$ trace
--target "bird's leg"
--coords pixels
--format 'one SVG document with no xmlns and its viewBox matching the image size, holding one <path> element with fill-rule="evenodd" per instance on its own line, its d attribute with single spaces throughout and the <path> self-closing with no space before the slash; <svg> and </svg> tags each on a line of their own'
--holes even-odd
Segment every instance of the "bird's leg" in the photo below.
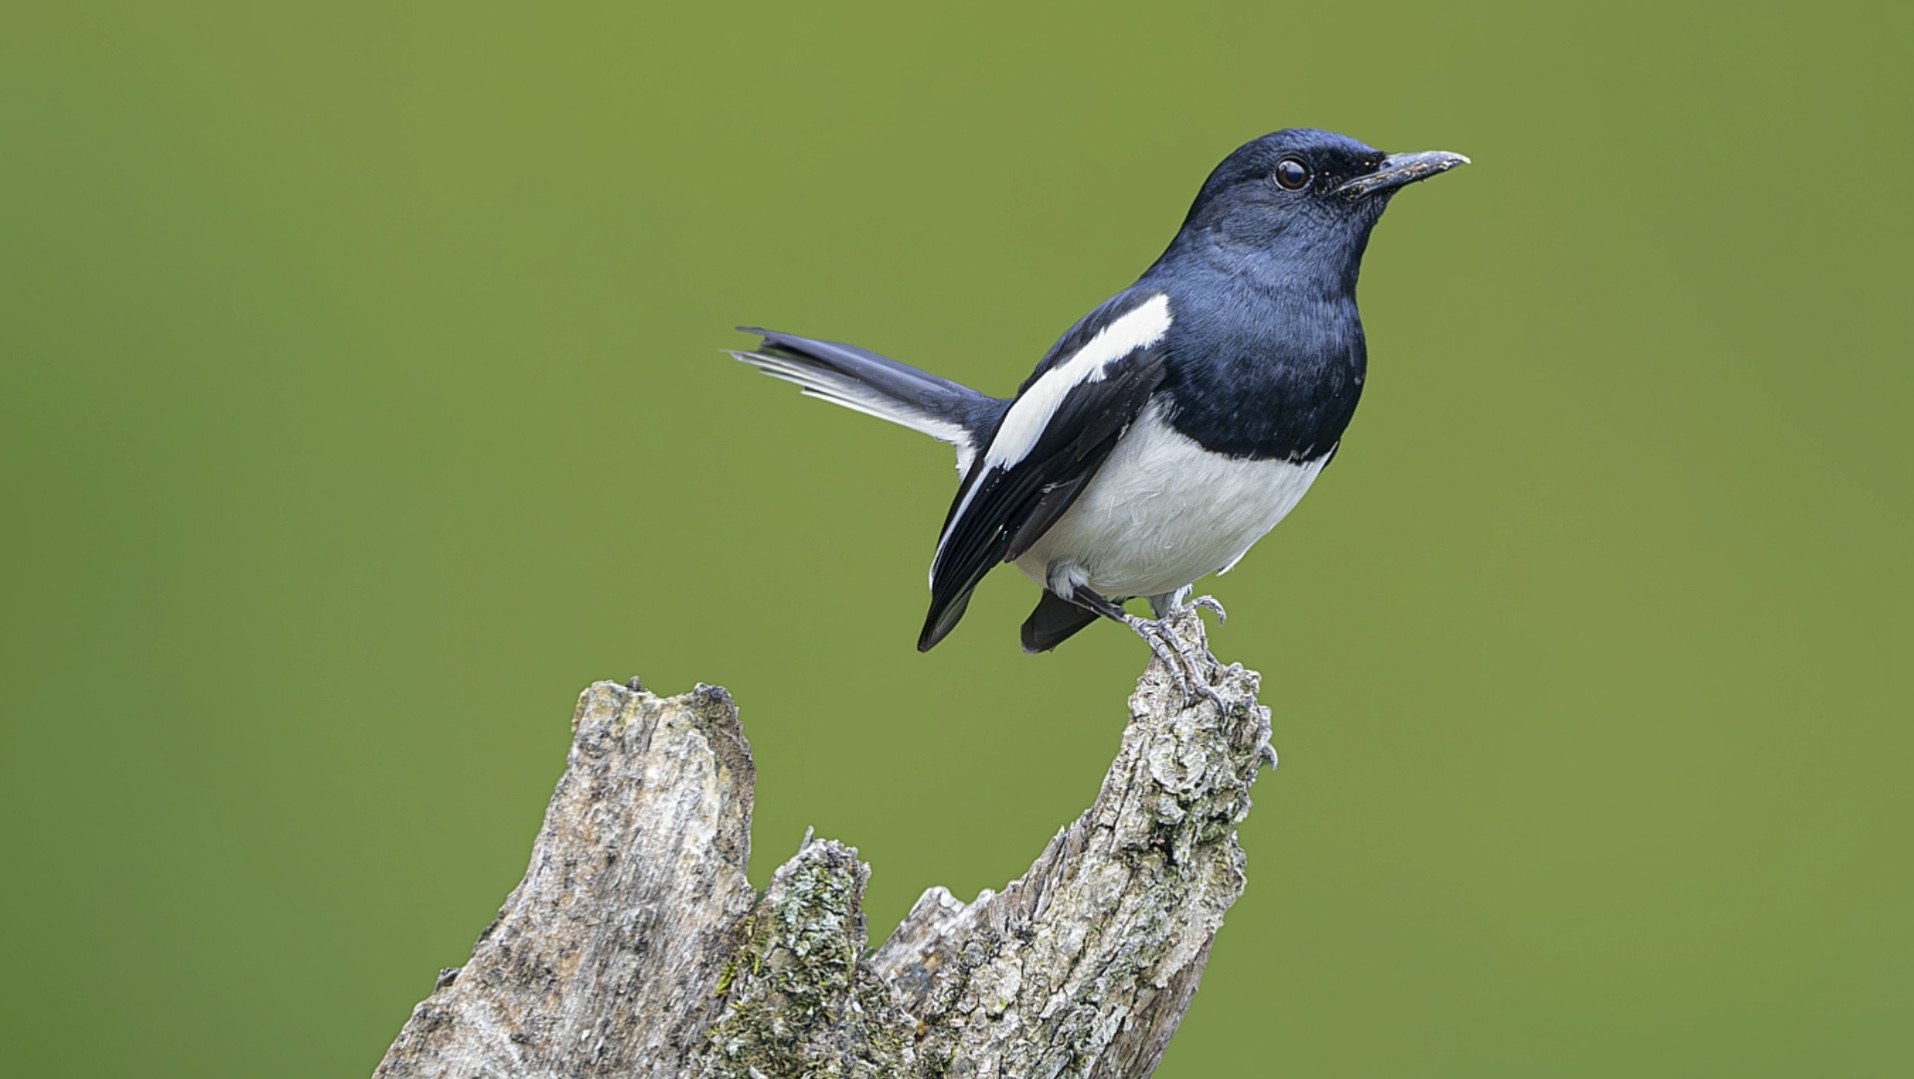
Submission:
<svg viewBox="0 0 1914 1079">
<path fill-rule="evenodd" d="M 1204 676 L 1201 664 L 1152 599 L 1152 610 L 1159 617 L 1147 619 L 1130 614 L 1115 602 L 1079 586 L 1070 597 L 1072 601 L 1098 614 L 1127 625 L 1150 645 L 1154 654 L 1161 660 L 1180 693 L 1187 698 L 1194 692 L 1216 704 L 1220 712 L 1228 710 L 1220 696 Z"/>
<path fill-rule="evenodd" d="M 1166 620 L 1181 610 L 1191 590 L 1191 586 L 1187 585 L 1171 592 L 1148 596 L 1148 602 L 1155 617 L 1160 620 Z"/>
</svg>

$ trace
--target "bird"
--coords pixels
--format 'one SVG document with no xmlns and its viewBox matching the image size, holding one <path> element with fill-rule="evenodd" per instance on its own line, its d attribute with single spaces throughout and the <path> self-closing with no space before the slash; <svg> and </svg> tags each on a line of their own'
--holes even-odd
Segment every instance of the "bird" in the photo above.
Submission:
<svg viewBox="0 0 1914 1079">
<path fill-rule="evenodd" d="M 1372 231 L 1393 195 L 1470 160 L 1451 152 L 1385 153 L 1348 136 L 1311 128 L 1285 128 L 1245 142 L 1212 169 L 1167 248 L 1133 283 L 1096 306 L 1056 339 L 1012 397 L 995 397 L 855 345 L 742 326 L 762 343 L 729 355 L 821 399 L 922 432 L 954 446 L 959 482 L 931 556 L 929 606 L 916 646 L 926 652 L 954 630 L 984 575 L 1008 562 L 1043 589 L 1019 636 L 1025 652 L 1046 652 L 1101 618 L 1123 623 L 1143 638 L 1179 682 L 1197 690 L 1195 659 L 1170 622 L 1197 606 L 1227 616 L 1213 596 L 1190 597 L 1197 580 L 1229 570 L 1293 509 L 1333 457 L 1354 414 L 1366 377 L 1367 349 L 1355 295 L 1360 265 Z M 1153 618 L 1128 613 L 1124 601 L 1147 598 Z"/>
</svg>

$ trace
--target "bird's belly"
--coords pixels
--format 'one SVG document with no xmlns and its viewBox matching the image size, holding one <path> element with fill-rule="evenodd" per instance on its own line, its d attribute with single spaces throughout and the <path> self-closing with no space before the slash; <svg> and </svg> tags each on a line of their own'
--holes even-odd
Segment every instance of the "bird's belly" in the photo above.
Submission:
<svg viewBox="0 0 1914 1079">
<path fill-rule="evenodd" d="M 1308 462 L 1230 458 L 1207 450 L 1163 421 L 1154 405 L 1129 429 L 1071 508 L 1015 563 L 1028 577 L 1047 586 L 1085 587 L 1110 597 L 1151 596 L 1174 592 L 1206 575 L 1227 569 L 1296 505 L 1327 460 L 1327 455 Z"/>
</svg>

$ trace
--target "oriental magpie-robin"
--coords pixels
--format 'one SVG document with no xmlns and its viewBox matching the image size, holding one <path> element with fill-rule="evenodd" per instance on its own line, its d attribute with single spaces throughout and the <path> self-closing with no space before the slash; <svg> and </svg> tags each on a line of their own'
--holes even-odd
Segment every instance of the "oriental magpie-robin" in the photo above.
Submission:
<svg viewBox="0 0 1914 1079">
<path fill-rule="evenodd" d="M 1012 562 L 1045 590 L 1020 634 L 1026 652 L 1047 651 L 1100 617 L 1125 622 L 1145 638 L 1179 680 L 1196 670 L 1166 618 L 1187 608 L 1194 581 L 1229 569 L 1293 508 L 1334 454 L 1359 400 L 1367 353 L 1355 297 L 1359 267 L 1371 230 L 1397 190 L 1468 161 L 1450 152 L 1386 154 L 1345 136 L 1313 129 L 1287 129 L 1255 139 L 1234 151 L 1209 175 L 1171 244 L 1135 283 L 1093 309 L 1057 340 L 1011 399 L 996 398 L 855 346 L 751 328 L 765 340 L 757 349 L 731 355 L 826 400 L 929 434 L 954 446 L 961 480 L 937 543 L 930 573 L 931 603 L 917 646 L 926 651 L 954 629 L 981 577 L 1000 562 Z M 1147 596 L 1156 619 L 1129 615 L 1119 604 Z M 1223 614 L 1210 596 L 1193 601 Z"/>
</svg>

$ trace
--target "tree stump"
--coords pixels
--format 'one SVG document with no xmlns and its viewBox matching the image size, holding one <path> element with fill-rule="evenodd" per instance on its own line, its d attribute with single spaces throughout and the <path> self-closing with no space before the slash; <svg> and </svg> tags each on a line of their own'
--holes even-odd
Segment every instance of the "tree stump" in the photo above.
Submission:
<svg viewBox="0 0 1914 1079">
<path fill-rule="evenodd" d="M 1193 996 L 1218 927 L 1244 886 L 1244 856 L 1235 836 L 1260 766 L 1275 763 L 1256 672 L 1209 663 L 1200 673 L 1222 703 L 1183 693 L 1154 658 L 1129 699 L 1129 725 L 1093 805 L 1052 839 L 1023 877 L 965 904 L 941 887 L 929 889 L 880 948 L 867 954 L 861 899 L 869 871 L 850 846 L 809 836 L 758 896 L 746 878 L 755 768 L 731 697 L 717 686 L 663 699 L 632 685 L 598 682 L 583 693 L 573 720 L 574 741 L 533 850 L 529 868 L 462 968 L 444 970 L 375 1071 L 375 1077 L 707 1077 L 711 1079 L 1145 1077 L 1152 1071 Z M 1191 612 L 1176 627 L 1205 656 L 1201 623 Z"/>
</svg>

